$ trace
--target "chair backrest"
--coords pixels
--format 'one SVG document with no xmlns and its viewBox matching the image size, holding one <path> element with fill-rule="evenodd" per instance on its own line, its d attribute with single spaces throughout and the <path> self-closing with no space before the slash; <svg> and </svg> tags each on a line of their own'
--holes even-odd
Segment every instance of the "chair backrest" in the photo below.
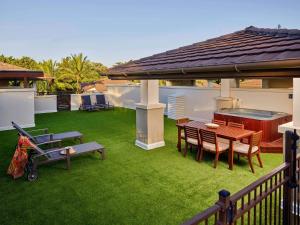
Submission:
<svg viewBox="0 0 300 225">
<path fill-rule="evenodd" d="M 219 125 L 224 126 L 226 126 L 226 121 L 213 119 L 212 122 Z"/>
<path fill-rule="evenodd" d="M 12 123 L 11 121 L 13 127 L 17 130 L 20 135 L 25 136 L 31 140 L 29 141 L 33 141 L 31 142 L 36 143 L 36 139 L 22 128 L 17 124 L 16 123 L 12 121 Z"/>
<path fill-rule="evenodd" d="M 226 124 L 230 127 L 234 127 L 237 128 L 244 129 L 244 124 L 232 122 L 228 122 L 228 124 Z"/>
<path fill-rule="evenodd" d="M 262 131 L 259 131 L 255 133 L 251 136 L 250 141 L 250 146 L 251 148 L 249 150 L 253 147 L 256 146 L 259 148 L 260 148 L 260 146 L 262 138 Z"/>
<path fill-rule="evenodd" d="M 96 100 L 97 104 L 106 104 L 105 96 L 103 95 L 96 95 Z"/>
<path fill-rule="evenodd" d="M 210 131 L 201 129 L 200 132 L 201 142 L 205 142 L 213 144 L 216 144 L 217 146 L 217 136 L 215 132 L 214 131 Z"/>
<path fill-rule="evenodd" d="M 189 138 L 190 138 L 198 140 L 198 144 L 200 144 L 200 134 L 197 128 L 188 126 L 186 126 L 184 127 L 185 137 L 186 141 L 188 137 Z"/>
<path fill-rule="evenodd" d="M 32 143 L 32 149 L 34 150 L 36 154 L 41 155 L 41 154 L 45 154 L 44 157 L 49 158 L 49 157 L 46 153 L 45 155 L 46 152 L 35 144 Z"/>
<path fill-rule="evenodd" d="M 87 106 L 91 106 L 92 105 L 90 95 L 83 95 L 85 96 L 81 96 L 82 101 L 82 105 Z"/>
<path fill-rule="evenodd" d="M 186 123 L 190 121 L 189 118 L 181 118 L 176 120 L 176 124 Z"/>
</svg>

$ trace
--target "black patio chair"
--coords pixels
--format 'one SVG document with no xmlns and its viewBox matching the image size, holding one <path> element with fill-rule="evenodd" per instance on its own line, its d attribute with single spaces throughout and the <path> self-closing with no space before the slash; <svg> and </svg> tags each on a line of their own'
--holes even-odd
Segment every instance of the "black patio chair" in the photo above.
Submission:
<svg viewBox="0 0 300 225">
<path fill-rule="evenodd" d="M 38 178 L 38 174 L 37 170 L 38 166 L 51 163 L 53 162 L 65 160 L 67 169 L 70 169 L 70 163 L 71 165 L 70 158 L 83 154 L 93 152 L 98 152 L 103 160 L 105 159 L 105 151 L 104 147 L 96 142 L 89 142 L 87 143 L 81 144 L 68 147 L 45 150 L 36 145 L 31 145 L 33 146 L 30 150 L 28 161 L 26 168 L 27 177 L 28 181 L 33 181 Z"/>
<path fill-rule="evenodd" d="M 96 95 L 96 104 L 94 105 L 98 106 L 103 107 L 106 109 L 114 109 L 114 106 L 108 102 L 107 103 L 104 95 Z"/>
<path fill-rule="evenodd" d="M 81 96 L 82 103 L 80 107 L 81 110 L 88 111 L 93 111 L 97 110 L 105 108 L 103 107 L 105 106 L 95 105 L 92 104 L 90 95 L 83 95 L 85 96 Z"/>
<path fill-rule="evenodd" d="M 82 143 L 83 134 L 77 131 L 71 131 L 60 133 L 55 134 L 53 133 L 48 133 L 48 128 L 38 129 L 27 131 L 26 131 L 22 128 L 16 123 L 12 121 L 12 126 L 17 130 L 20 135 L 25 136 L 32 142 L 37 145 L 42 145 L 49 144 L 53 145 L 53 144 L 57 143 L 60 145 L 63 140 L 69 139 L 78 140 Z M 32 135 L 33 132 L 38 132 L 43 131 L 44 133 L 40 135 Z"/>
</svg>

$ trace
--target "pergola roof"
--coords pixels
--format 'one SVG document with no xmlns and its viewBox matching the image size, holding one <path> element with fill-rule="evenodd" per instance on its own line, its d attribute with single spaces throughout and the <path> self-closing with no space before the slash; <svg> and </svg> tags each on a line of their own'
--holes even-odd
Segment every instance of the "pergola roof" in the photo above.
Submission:
<svg viewBox="0 0 300 225">
<path fill-rule="evenodd" d="M 292 29 L 273 29 L 257 28 L 252 26 L 243 30 L 222 36 L 172 50 L 130 62 L 126 64 L 117 66 L 110 69 L 108 74 L 111 79 L 171 79 L 222 78 L 236 78 L 241 77 L 245 78 L 266 77 L 300 77 L 300 30 Z"/>
<path fill-rule="evenodd" d="M 45 77 L 43 71 L 31 70 L 27 69 L 17 66 L 1 62 L 0 63 L 0 80 L 3 79 L 21 79 L 25 78 L 32 79 L 37 79 Z"/>
</svg>

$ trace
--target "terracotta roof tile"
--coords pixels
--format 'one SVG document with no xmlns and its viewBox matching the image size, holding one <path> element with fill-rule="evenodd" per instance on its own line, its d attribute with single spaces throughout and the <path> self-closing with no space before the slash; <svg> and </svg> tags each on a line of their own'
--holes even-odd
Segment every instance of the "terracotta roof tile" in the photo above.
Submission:
<svg viewBox="0 0 300 225">
<path fill-rule="evenodd" d="M 11 64 L 3 63 L 5 62 L 0 62 L 0 71 L 29 71 L 28 69 L 17 66 Z"/>
<path fill-rule="evenodd" d="M 0 79 L 22 79 L 25 77 L 33 79 L 41 78 L 44 77 L 43 71 L 33 70 L 31 70 L 17 66 L 1 62 L 0 63 Z"/>
<path fill-rule="evenodd" d="M 199 67 L 237 64 L 263 62 L 293 59 L 300 59 L 300 30 L 255 28 L 251 26 L 243 30 L 211 39 L 157 54 L 127 63 L 110 69 L 109 74 L 127 73 L 134 72 L 160 71 L 176 69 L 183 69 Z"/>
</svg>

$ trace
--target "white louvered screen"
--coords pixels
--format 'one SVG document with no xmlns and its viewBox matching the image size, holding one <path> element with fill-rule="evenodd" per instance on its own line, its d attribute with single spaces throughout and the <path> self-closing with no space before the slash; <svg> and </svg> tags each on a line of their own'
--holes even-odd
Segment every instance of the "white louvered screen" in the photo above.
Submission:
<svg viewBox="0 0 300 225">
<path fill-rule="evenodd" d="M 184 117 L 184 104 L 185 106 L 184 97 L 183 95 L 169 95 L 168 98 L 168 103 L 167 107 L 168 113 L 168 118 L 173 119 L 179 119 Z"/>
</svg>

